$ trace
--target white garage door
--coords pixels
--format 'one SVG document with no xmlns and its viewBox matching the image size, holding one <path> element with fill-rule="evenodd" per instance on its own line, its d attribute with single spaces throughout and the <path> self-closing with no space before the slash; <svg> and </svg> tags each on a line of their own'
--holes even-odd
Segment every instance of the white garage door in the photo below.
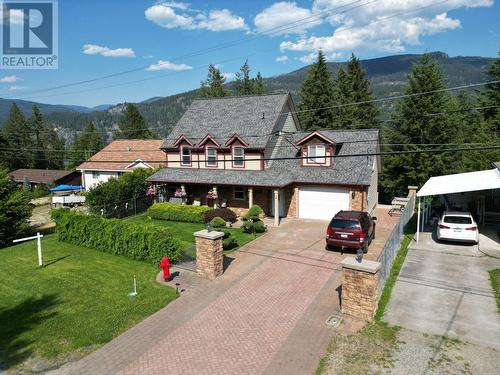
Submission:
<svg viewBox="0 0 500 375">
<path fill-rule="evenodd" d="M 299 218 L 315 219 L 330 220 L 339 210 L 349 210 L 350 203 L 349 196 L 349 190 L 340 188 L 318 187 L 299 187 Z"/>
</svg>

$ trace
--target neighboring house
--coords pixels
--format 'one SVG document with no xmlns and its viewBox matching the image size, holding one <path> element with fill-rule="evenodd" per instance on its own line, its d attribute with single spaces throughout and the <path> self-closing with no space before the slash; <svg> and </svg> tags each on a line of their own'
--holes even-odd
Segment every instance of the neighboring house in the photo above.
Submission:
<svg viewBox="0 0 500 375">
<path fill-rule="evenodd" d="M 274 216 L 276 221 L 281 217 L 292 217 L 328 220 L 340 210 L 349 209 L 371 211 L 376 206 L 378 198 L 377 184 L 381 158 L 370 155 L 379 149 L 379 130 L 321 130 L 313 132 L 302 132 L 290 94 L 267 95 L 220 98 L 194 101 L 161 146 L 166 155 L 166 166 L 148 179 L 158 187 L 160 198 L 171 199 L 177 189 L 185 190 L 190 202 L 227 207 L 240 214 L 253 204 L 260 204 L 267 216 Z M 209 191 L 217 191 L 217 200 L 206 199 Z M 362 155 L 350 157 L 351 153 Z"/>
<path fill-rule="evenodd" d="M 87 190 L 99 183 L 108 181 L 112 177 L 117 178 L 120 174 L 132 171 L 136 168 L 159 168 L 166 163 L 161 161 L 165 159 L 165 154 L 160 150 L 163 140 L 115 140 L 93 156 L 88 160 L 77 167 L 82 174 L 83 187 Z"/>
<path fill-rule="evenodd" d="M 9 177 L 20 186 L 24 185 L 27 180 L 32 188 L 38 185 L 46 185 L 48 186 L 64 184 L 69 185 L 81 185 L 81 173 L 77 171 L 55 170 L 41 169 L 19 169 L 9 173 Z"/>
</svg>

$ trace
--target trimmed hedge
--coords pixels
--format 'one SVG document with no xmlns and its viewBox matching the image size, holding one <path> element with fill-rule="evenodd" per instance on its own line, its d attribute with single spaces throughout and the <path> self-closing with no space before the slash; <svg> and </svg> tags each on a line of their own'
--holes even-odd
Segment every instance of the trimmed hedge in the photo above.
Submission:
<svg viewBox="0 0 500 375">
<path fill-rule="evenodd" d="M 226 227 L 226 223 L 223 218 L 218 217 L 214 217 L 210 222 L 211 227 L 214 228 L 224 228 Z"/>
<path fill-rule="evenodd" d="M 202 206 L 182 205 L 174 203 L 155 203 L 147 211 L 148 216 L 154 219 L 185 222 L 198 223 L 204 223 L 204 218 L 205 214 L 214 210 L 207 206 Z"/>
<path fill-rule="evenodd" d="M 227 208 L 217 208 L 205 214 L 205 223 L 209 222 L 216 217 L 221 217 L 224 221 L 233 223 L 237 221 L 237 216 L 235 212 Z"/>
<path fill-rule="evenodd" d="M 167 256 L 173 261 L 179 258 L 181 251 L 181 243 L 172 235 L 168 229 L 130 223 L 117 219 L 107 219 L 100 216 L 86 215 L 65 209 L 56 209 L 51 212 L 52 219 L 56 222 L 56 230 L 59 240 L 95 249 L 114 254 L 123 255 L 136 260 L 148 261 L 156 265 L 162 257 Z"/>
<path fill-rule="evenodd" d="M 263 212 L 262 208 L 257 205 L 253 205 L 246 213 L 243 217 L 243 223 L 241 227 L 244 232 L 249 233 L 260 233 L 265 232 L 266 228 L 263 222 L 260 218 L 260 216 Z"/>
</svg>

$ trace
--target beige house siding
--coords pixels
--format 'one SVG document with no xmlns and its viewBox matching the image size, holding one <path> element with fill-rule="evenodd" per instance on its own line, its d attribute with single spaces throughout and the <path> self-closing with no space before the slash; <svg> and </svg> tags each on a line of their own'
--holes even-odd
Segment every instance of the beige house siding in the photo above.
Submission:
<svg viewBox="0 0 500 375">
<path fill-rule="evenodd" d="M 273 130 L 273 134 L 281 131 L 290 132 L 294 132 L 299 130 L 294 117 L 292 114 L 292 108 L 288 102 L 284 107 L 282 113 Z M 265 151 L 265 158 L 268 159 L 275 157 L 279 149 L 278 145 L 279 146 L 287 145 L 287 140 L 282 136 L 271 136 L 266 146 Z M 266 167 L 270 166 L 273 160 L 267 160 L 266 163 Z"/>
</svg>

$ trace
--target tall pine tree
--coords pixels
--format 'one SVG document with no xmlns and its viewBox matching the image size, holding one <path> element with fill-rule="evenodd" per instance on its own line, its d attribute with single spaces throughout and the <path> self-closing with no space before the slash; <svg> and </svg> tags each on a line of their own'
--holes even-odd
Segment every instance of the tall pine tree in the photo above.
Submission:
<svg viewBox="0 0 500 375">
<path fill-rule="evenodd" d="M 218 68 L 211 64 L 209 66 L 207 78 L 206 80 L 201 82 L 201 86 L 200 91 L 203 96 L 209 98 L 230 96 L 230 92 L 225 88 L 225 79 L 224 77 Z"/>
<path fill-rule="evenodd" d="M 335 101 L 338 106 L 335 110 L 335 123 L 338 128 L 375 128 L 380 126 L 378 109 L 372 101 L 374 98 L 370 86 L 370 82 L 366 77 L 366 73 L 359 60 L 353 53 L 350 60 L 347 64 L 346 71 L 341 67 L 337 75 L 336 84 Z M 353 105 L 350 103 L 359 103 L 361 102 L 368 102 L 370 103 Z"/>
<path fill-rule="evenodd" d="M 461 130 L 452 113 L 457 112 L 450 94 L 444 91 L 440 91 L 422 95 L 406 96 L 397 105 L 393 116 L 394 126 L 390 131 L 387 138 L 389 144 L 401 144 L 405 145 L 391 147 L 391 151 L 406 150 L 410 151 L 423 148 L 422 144 L 441 144 L 456 143 L 460 141 Z M 460 158 L 450 153 L 435 153 L 415 153 L 394 155 L 385 157 L 383 174 L 380 181 L 381 185 L 382 199 L 387 202 L 395 196 L 405 194 L 409 185 L 423 186 L 427 179 L 434 176 L 452 173 L 458 170 L 460 165 Z M 445 89 L 445 82 L 440 67 L 427 53 L 413 68 L 408 77 L 408 82 L 405 93 L 407 95 Z"/>
<path fill-rule="evenodd" d="M 126 103 L 124 112 L 118 123 L 119 130 L 115 132 L 113 137 L 116 141 L 116 139 L 149 139 L 153 138 L 153 135 L 150 130 L 149 130 L 143 117 L 140 113 L 136 106 L 130 103 Z"/>
<path fill-rule="evenodd" d="M 27 168 L 31 167 L 32 161 L 31 149 L 30 129 L 24 115 L 15 103 L 13 103 L 3 129 L 4 147 L 12 150 L 1 151 L 8 169 L 13 170 L 21 168 Z"/>
<path fill-rule="evenodd" d="M 325 57 L 320 49 L 316 62 L 312 64 L 307 76 L 300 89 L 300 96 L 301 100 L 298 107 L 299 111 L 299 117 L 302 127 L 306 130 L 313 130 L 333 127 L 334 111 L 332 107 L 334 103 L 334 90 L 332 77 L 327 65 Z"/>
<path fill-rule="evenodd" d="M 33 155 L 33 168 L 44 169 L 48 168 L 48 163 L 44 149 L 43 138 L 44 132 L 45 130 L 43 117 L 40 111 L 36 105 L 33 105 L 32 110 L 32 114 L 29 121 L 32 134 L 34 135 L 34 140 L 33 144 L 34 148 Z"/>
<path fill-rule="evenodd" d="M 236 73 L 236 79 L 235 83 L 236 95 L 249 95 L 254 94 L 254 81 L 250 77 L 250 68 L 247 59 L 244 64 L 241 66 L 240 71 Z"/>
<path fill-rule="evenodd" d="M 76 137 L 70 151 L 70 161 L 68 167 L 72 168 L 77 166 L 89 158 L 94 154 L 101 150 L 104 146 L 103 138 L 95 126 L 93 122 L 89 122 L 83 130 L 81 134 Z"/>
<path fill-rule="evenodd" d="M 264 84 L 262 76 L 261 76 L 260 72 L 258 72 L 254 80 L 254 94 L 261 95 L 265 94 L 267 90 Z"/>
</svg>

